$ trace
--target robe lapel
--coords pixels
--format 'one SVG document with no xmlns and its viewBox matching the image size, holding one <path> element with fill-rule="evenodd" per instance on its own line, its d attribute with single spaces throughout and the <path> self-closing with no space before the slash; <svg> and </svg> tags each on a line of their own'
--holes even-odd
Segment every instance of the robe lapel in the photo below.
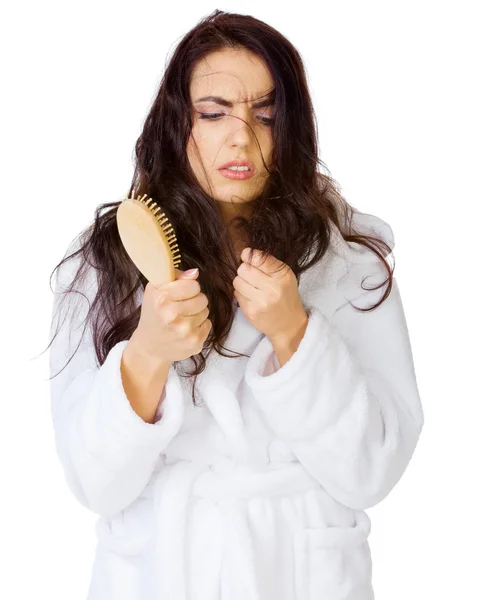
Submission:
<svg viewBox="0 0 494 600">
<path fill-rule="evenodd" d="M 263 461 L 260 456 L 256 456 L 246 437 L 243 419 L 237 395 L 237 390 L 244 374 L 247 357 L 228 358 L 221 355 L 216 352 L 212 352 L 208 357 L 205 371 L 198 376 L 197 385 L 206 404 L 224 434 L 233 458 L 241 464 Z M 237 307 L 232 326 L 224 344 L 230 350 L 244 353 L 250 355 L 263 336 L 245 317 L 241 309 Z"/>
</svg>

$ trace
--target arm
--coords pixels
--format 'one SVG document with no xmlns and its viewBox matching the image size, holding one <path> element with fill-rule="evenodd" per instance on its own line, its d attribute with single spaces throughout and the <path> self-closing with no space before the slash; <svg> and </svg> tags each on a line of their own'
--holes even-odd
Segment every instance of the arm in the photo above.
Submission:
<svg viewBox="0 0 494 600">
<path fill-rule="evenodd" d="M 378 503 L 386 497 L 402 476 L 414 452 L 423 424 L 423 412 L 417 387 L 409 338 L 399 290 L 394 278 L 392 292 L 380 307 L 367 313 L 359 313 L 349 303 L 343 304 L 330 319 L 316 306 L 309 309 L 309 321 L 303 339 L 290 359 L 274 373 L 263 376 L 266 362 L 272 361 L 273 346 L 268 338 L 262 339 L 248 361 L 245 377 L 266 419 L 279 438 L 287 443 L 297 458 L 305 467 L 337 501 L 355 509 L 365 509 Z M 359 307 L 363 307 L 362 297 L 370 301 L 364 307 L 373 305 L 383 292 L 383 288 L 377 291 L 369 291 L 351 301 Z"/>
<path fill-rule="evenodd" d="M 266 370 L 264 374 L 272 373 L 273 369 L 277 370 L 287 362 L 293 356 L 305 334 L 308 322 L 308 316 L 305 312 L 302 316 L 303 318 L 298 322 L 294 323 L 295 331 L 288 333 L 281 338 L 275 339 L 270 337 L 270 341 L 274 351 L 274 356 L 273 354 L 271 365 L 266 365 Z"/>
<path fill-rule="evenodd" d="M 93 281 L 82 290 L 88 300 L 80 293 L 68 295 L 62 304 L 62 291 L 73 278 L 80 255 L 65 263 L 59 268 L 52 313 L 52 334 L 61 326 L 50 348 L 50 386 L 51 408 L 57 454 L 62 465 L 69 488 L 82 504 L 94 513 L 110 515 L 124 508 L 138 497 L 148 482 L 160 455 L 180 428 L 183 417 L 183 396 L 178 374 L 171 367 L 160 394 L 159 405 L 160 419 L 153 423 L 144 421 L 132 407 L 124 390 L 121 373 L 122 354 L 130 341 L 115 343 L 102 366 L 97 366 L 89 323 L 83 324 L 96 286 L 94 272 L 90 271 Z M 75 350 L 75 354 L 63 369 Z"/>
<path fill-rule="evenodd" d="M 158 419 L 157 410 L 164 400 L 162 392 L 168 376 L 171 364 L 163 362 L 156 363 L 141 353 L 133 336 L 123 350 L 120 369 L 122 378 L 123 388 L 131 406 L 141 419 L 147 423 L 155 423 Z"/>
</svg>

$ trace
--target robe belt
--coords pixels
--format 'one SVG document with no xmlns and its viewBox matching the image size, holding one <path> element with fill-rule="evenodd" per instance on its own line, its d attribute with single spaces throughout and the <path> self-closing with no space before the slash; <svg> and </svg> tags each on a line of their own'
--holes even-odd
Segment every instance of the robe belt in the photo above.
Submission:
<svg viewBox="0 0 494 600">
<path fill-rule="evenodd" d="M 251 534 L 246 518 L 246 511 L 239 500 L 257 497 L 287 495 L 306 490 L 320 488 L 320 484 L 297 462 L 277 463 L 275 469 L 267 465 L 263 467 L 221 462 L 217 465 L 202 465 L 186 461 L 179 461 L 164 468 L 156 483 L 155 508 L 157 527 L 156 551 L 159 592 L 158 600 L 188 600 L 185 558 L 187 531 L 188 502 L 193 501 L 193 496 L 210 499 L 217 503 L 223 520 L 226 546 L 223 556 L 228 559 L 230 565 L 224 575 L 228 580 L 228 585 L 236 600 L 261 600 L 255 570 L 255 559 Z M 204 598 L 213 597 L 212 592 L 204 589 Z"/>
</svg>

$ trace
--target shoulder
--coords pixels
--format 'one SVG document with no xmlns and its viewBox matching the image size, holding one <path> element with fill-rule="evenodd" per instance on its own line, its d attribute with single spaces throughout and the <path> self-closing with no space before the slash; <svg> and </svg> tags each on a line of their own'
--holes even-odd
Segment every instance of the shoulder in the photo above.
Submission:
<svg viewBox="0 0 494 600">
<path fill-rule="evenodd" d="M 368 291 L 367 288 L 374 287 L 387 279 L 389 274 L 384 264 L 375 253 L 365 246 L 356 242 L 345 240 L 336 225 L 331 223 L 331 237 L 330 248 L 324 258 L 313 267 L 303 274 L 301 290 L 308 302 L 320 304 L 329 315 L 349 302 L 353 302 L 365 294 L 367 299 L 373 304 L 379 300 L 384 292 L 387 284 L 374 291 Z M 386 243 L 393 251 L 395 244 L 394 233 L 389 223 L 384 219 L 375 215 L 353 209 L 351 223 L 352 233 L 375 236 Z M 386 258 L 389 265 L 391 253 L 384 249 L 379 248 Z"/>
<path fill-rule="evenodd" d="M 353 212 L 350 224 L 352 229 L 352 233 L 359 234 L 370 235 L 378 238 L 386 243 L 390 247 L 391 252 L 385 251 L 386 257 L 392 252 L 395 246 L 395 238 L 393 230 L 390 224 L 382 218 L 374 214 L 362 212 L 353 208 Z M 335 248 L 337 253 L 349 263 L 367 263 L 380 262 L 376 254 L 363 245 L 357 242 L 344 240 L 336 226 L 334 226 Z"/>
<path fill-rule="evenodd" d="M 339 308 L 350 302 L 355 303 L 358 299 L 365 299 L 365 304 L 358 301 L 357 305 L 361 308 L 369 307 L 377 303 L 383 295 L 389 283 L 385 283 L 390 277 L 388 270 L 383 262 L 376 253 L 360 243 L 352 241 L 345 241 L 340 256 L 342 262 L 341 271 L 342 275 L 338 282 L 337 289 Z M 389 267 L 393 267 L 392 261 L 395 244 L 394 232 L 390 224 L 379 216 L 358 211 L 354 211 L 351 223 L 353 233 L 373 236 L 386 243 L 389 249 L 382 246 L 377 247 L 380 253 L 385 257 Z M 368 289 L 382 284 L 380 288 L 372 290 Z"/>
</svg>

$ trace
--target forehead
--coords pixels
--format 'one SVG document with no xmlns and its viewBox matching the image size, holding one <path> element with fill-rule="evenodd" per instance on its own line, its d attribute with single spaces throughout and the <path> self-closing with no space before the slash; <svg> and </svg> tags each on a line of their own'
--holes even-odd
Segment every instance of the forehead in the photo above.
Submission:
<svg viewBox="0 0 494 600">
<path fill-rule="evenodd" d="M 199 61 L 195 66 L 192 72 L 190 84 L 190 92 L 193 103 L 201 97 L 212 95 L 220 96 L 234 102 L 252 102 L 268 93 L 274 85 L 270 72 L 264 62 L 254 54 L 245 50 L 235 50 L 229 49 L 211 53 Z"/>
</svg>

